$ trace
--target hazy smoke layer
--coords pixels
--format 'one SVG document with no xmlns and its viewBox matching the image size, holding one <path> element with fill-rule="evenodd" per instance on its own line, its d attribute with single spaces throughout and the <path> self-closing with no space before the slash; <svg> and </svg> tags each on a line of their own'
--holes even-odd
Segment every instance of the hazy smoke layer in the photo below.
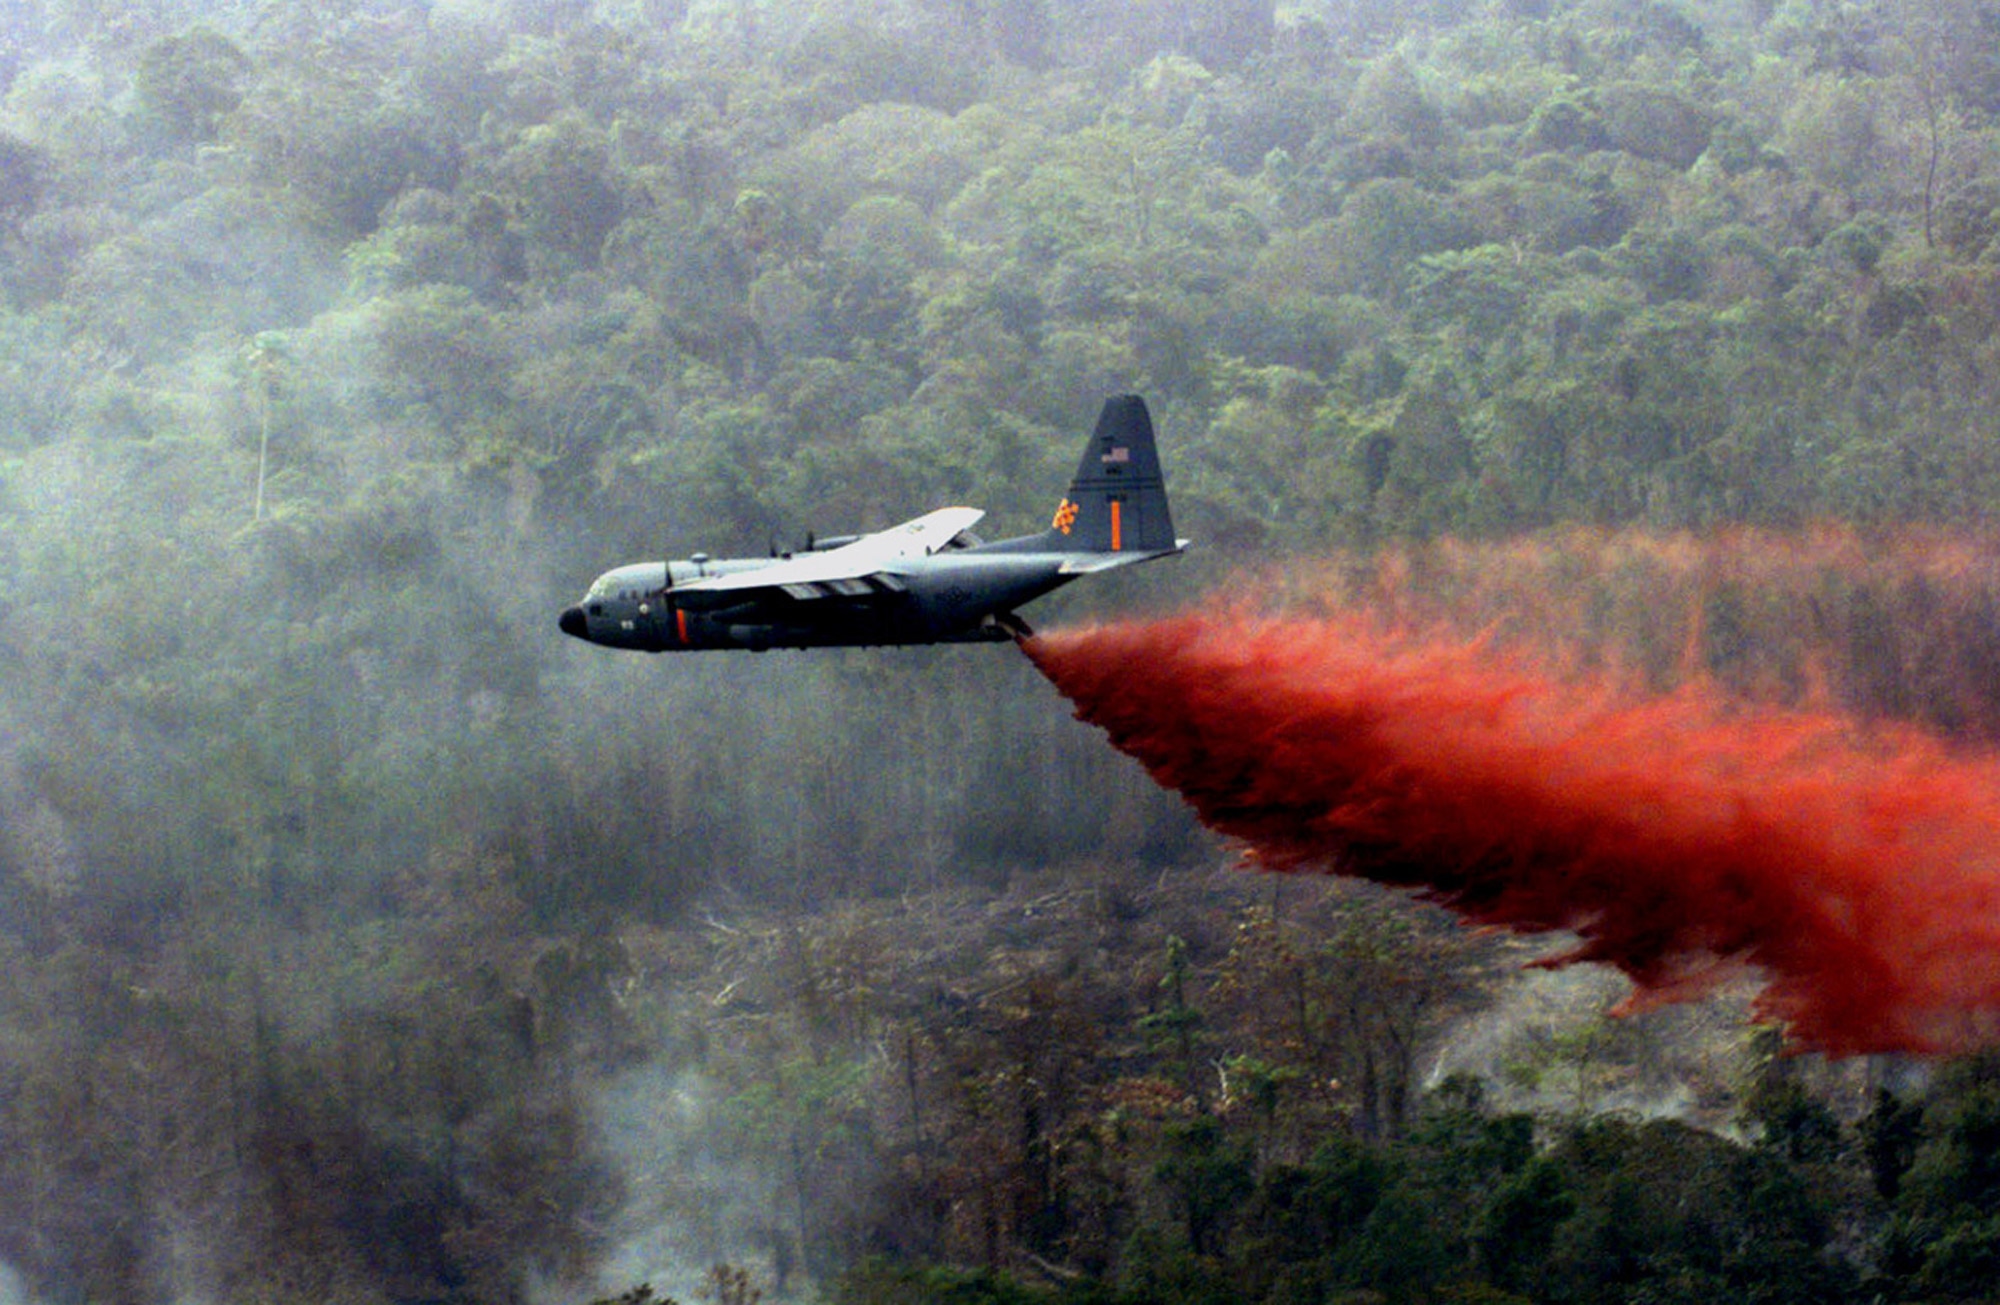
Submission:
<svg viewBox="0 0 2000 1305">
<path fill-rule="evenodd" d="M 1696 996 L 1747 962 L 1767 975 L 1760 1013 L 1786 1021 L 1794 1044 L 1835 1054 L 1959 1051 L 2000 1039 L 2000 757 L 1956 754 L 1912 729 L 1863 728 L 1838 714 L 1752 708 L 1697 689 L 1644 701 L 1549 677 L 1473 642 L 1409 636 L 1358 616 L 1279 620 L 1196 615 L 1051 634 L 1031 643 L 1028 654 L 1077 709 L 1222 832 L 1248 840 L 1267 867 L 1322 868 L 1416 888 L 1474 920 L 1525 930 L 1573 929 L 1584 943 L 1560 961 L 1605 960 L 1633 977 L 1645 1002 Z"/>
</svg>

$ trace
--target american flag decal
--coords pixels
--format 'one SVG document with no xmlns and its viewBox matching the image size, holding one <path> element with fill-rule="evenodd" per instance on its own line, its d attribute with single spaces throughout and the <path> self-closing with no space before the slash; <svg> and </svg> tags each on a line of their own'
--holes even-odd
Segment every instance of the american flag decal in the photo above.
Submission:
<svg viewBox="0 0 2000 1305">
<path fill-rule="evenodd" d="M 1130 449 L 1125 446 L 1114 446 L 1101 456 L 1101 463 L 1130 463 Z"/>
</svg>

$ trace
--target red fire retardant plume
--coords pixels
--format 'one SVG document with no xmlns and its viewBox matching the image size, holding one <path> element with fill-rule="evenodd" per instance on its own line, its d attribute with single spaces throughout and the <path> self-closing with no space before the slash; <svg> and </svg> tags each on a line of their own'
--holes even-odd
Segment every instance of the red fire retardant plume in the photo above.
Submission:
<svg viewBox="0 0 2000 1305">
<path fill-rule="evenodd" d="M 1836 1054 L 1957 1051 L 2000 1043 L 2000 757 L 1961 755 L 1909 730 L 1866 730 L 1840 715 L 1746 707 L 1697 690 L 1644 701 L 1547 677 L 1473 644 L 1394 635 L 1357 616 L 1308 621 L 1192 616 L 1042 635 L 1027 653 L 1087 720 L 1188 799 L 1211 827 L 1246 841 L 1270 869 L 1328 869 L 1416 889 L 1475 921 L 1529 931 L 1574 930 L 1582 945 L 1554 962 L 1608 961 L 1636 981 L 1641 1003 L 1696 996 L 1749 964 L 1765 976 L 1760 1013 L 1785 1021 L 1794 1046 Z"/>
</svg>

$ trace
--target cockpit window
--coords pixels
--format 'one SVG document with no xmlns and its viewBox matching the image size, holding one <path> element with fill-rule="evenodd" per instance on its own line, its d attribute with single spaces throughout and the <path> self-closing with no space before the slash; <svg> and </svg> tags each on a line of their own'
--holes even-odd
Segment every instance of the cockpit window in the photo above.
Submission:
<svg viewBox="0 0 2000 1305">
<path fill-rule="evenodd" d="M 643 601 L 648 595 L 659 593 L 668 586 L 667 566 L 663 563 L 642 563 L 614 568 L 598 576 L 586 593 L 585 602 L 612 600 L 627 602 Z"/>
</svg>

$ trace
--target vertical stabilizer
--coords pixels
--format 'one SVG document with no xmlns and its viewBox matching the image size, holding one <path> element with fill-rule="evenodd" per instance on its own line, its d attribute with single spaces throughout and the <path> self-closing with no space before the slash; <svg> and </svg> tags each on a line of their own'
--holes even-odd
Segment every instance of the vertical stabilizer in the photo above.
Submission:
<svg viewBox="0 0 2000 1305">
<path fill-rule="evenodd" d="M 1051 529 L 1064 548 L 1095 552 L 1149 552 L 1177 547 L 1149 411 L 1140 396 L 1124 395 L 1107 399 L 1067 494 L 1056 509 Z"/>
</svg>

